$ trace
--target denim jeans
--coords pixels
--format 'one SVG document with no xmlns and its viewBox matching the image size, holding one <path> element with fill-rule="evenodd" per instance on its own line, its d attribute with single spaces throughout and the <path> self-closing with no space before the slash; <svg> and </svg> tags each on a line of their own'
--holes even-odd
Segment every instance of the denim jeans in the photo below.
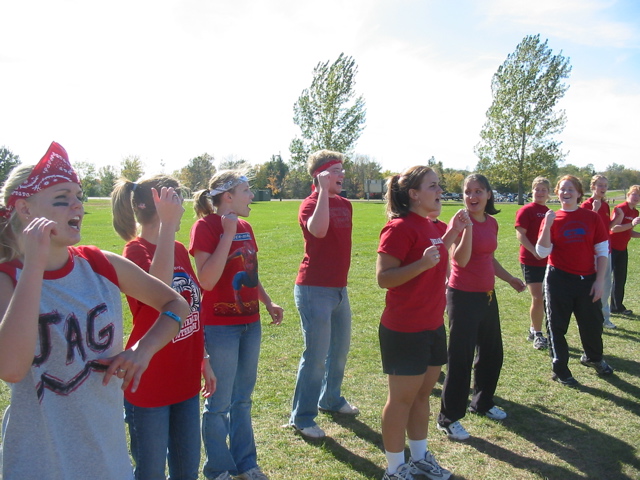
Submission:
<svg viewBox="0 0 640 480">
<path fill-rule="evenodd" d="M 257 457 L 251 418 L 252 396 L 256 380 L 261 338 L 261 322 L 257 321 L 249 324 L 218 326 L 205 326 L 206 345 L 212 368 L 217 378 L 217 387 L 215 393 L 205 401 L 203 416 L 202 433 L 206 456 L 203 472 L 206 478 L 213 479 L 225 471 L 235 476 L 257 466 Z"/>
<path fill-rule="evenodd" d="M 612 255 L 608 254 L 607 265 L 603 287 L 603 293 L 601 299 L 602 307 L 602 311 L 605 322 L 609 320 L 611 311 L 610 304 L 610 300 L 612 288 Z"/>
<path fill-rule="evenodd" d="M 315 419 L 318 413 L 318 408 L 335 411 L 340 409 L 347 401 L 341 395 L 341 389 L 351 338 L 351 311 L 346 287 L 337 288 L 295 285 L 294 290 L 295 302 L 301 318 L 301 326 L 304 339 L 304 350 L 299 364 L 290 423 L 301 429 L 315 425 Z"/>
<path fill-rule="evenodd" d="M 182 402 L 166 406 L 150 408 L 134 406 L 125 400 L 125 419 L 129 427 L 131 450 L 135 465 L 134 471 L 136 480 L 165 480 L 165 466 L 168 460 L 170 480 L 197 480 L 200 461 L 200 411 L 199 394 Z"/>
</svg>

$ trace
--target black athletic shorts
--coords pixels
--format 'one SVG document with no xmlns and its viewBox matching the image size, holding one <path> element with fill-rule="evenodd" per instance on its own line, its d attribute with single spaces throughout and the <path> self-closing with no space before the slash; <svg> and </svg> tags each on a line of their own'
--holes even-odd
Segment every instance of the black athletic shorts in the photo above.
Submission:
<svg viewBox="0 0 640 480">
<path fill-rule="evenodd" d="M 521 264 L 524 280 L 526 284 L 537 283 L 541 283 L 543 282 L 546 270 L 546 266 L 530 266 Z"/>
<path fill-rule="evenodd" d="M 379 329 L 379 337 L 383 369 L 384 373 L 390 375 L 423 375 L 426 371 L 428 366 L 441 366 L 447 363 L 447 353 L 446 334 L 444 324 L 436 330 L 427 330 L 419 332 L 399 332 L 391 330 L 380 324 Z"/>
</svg>

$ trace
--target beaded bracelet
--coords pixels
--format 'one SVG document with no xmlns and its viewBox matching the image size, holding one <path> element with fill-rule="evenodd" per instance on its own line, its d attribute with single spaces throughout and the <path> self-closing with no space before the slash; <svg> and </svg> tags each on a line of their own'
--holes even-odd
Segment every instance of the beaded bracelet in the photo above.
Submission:
<svg viewBox="0 0 640 480">
<path fill-rule="evenodd" d="M 182 324 L 182 320 L 179 316 L 174 313 L 170 311 L 163 311 L 162 314 L 174 320 L 179 323 L 179 328 L 181 328 Z"/>
</svg>

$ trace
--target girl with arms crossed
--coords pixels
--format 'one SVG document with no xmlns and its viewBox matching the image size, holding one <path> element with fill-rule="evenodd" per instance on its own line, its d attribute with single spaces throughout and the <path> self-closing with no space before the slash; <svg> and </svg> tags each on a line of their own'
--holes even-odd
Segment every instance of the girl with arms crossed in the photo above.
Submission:
<svg viewBox="0 0 640 480">
<path fill-rule="evenodd" d="M 517 211 L 515 222 L 516 235 L 520 245 L 519 260 L 521 264 L 524 279 L 531 296 L 530 321 L 529 333 L 527 339 L 533 342 L 533 347 L 539 350 L 546 349 L 549 344 L 542 331 L 542 325 L 544 317 L 544 307 L 542 283 L 546 269 L 546 259 L 540 257 L 535 250 L 540 225 L 548 208 L 545 203 L 549 200 L 550 184 L 549 180 L 543 177 L 537 177 L 533 180 L 532 187 L 533 201 Z"/>
</svg>

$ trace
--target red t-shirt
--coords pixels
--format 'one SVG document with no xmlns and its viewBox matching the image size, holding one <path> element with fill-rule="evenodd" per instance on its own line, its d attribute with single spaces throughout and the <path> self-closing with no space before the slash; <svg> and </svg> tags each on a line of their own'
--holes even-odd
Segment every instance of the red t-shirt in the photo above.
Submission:
<svg viewBox="0 0 640 480">
<path fill-rule="evenodd" d="M 401 261 L 400 266 L 408 265 L 420 259 L 425 249 L 433 245 L 437 245 L 440 255 L 439 263 L 403 284 L 389 289 L 386 294 L 386 305 L 382 315 L 381 322 L 384 326 L 392 330 L 402 332 L 415 332 L 427 330 L 435 330 L 442 325 L 445 306 L 445 285 L 448 257 L 447 251 L 441 239 L 442 235 L 440 225 L 431 221 L 412 212 L 406 216 L 389 221 L 381 231 L 378 252 L 390 255 Z"/>
<path fill-rule="evenodd" d="M 441 236 L 444 236 L 447 230 L 447 224 L 444 222 L 438 219 L 434 220 L 436 221 L 432 221 L 433 225 L 437 228 L 440 233 Z"/>
<path fill-rule="evenodd" d="M 601 206 L 597 212 L 596 212 L 600 218 L 607 233 L 608 238 L 610 234 L 610 207 L 608 203 L 602 200 Z M 594 198 L 590 196 L 590 198 L 583 202 L 580 207 L 593 211 L 593 204 Z M 609 247 L 609 252 L 611 252 L 611 244 Z"/>
<path fill-rule="evenodd" d="M 301 285 L 342 288 L 346 286 L 351 256 L 352 212 L 352 206 L 349 201 L 340 196 L 329 198 L 330 221 L 327 233 L 324 238 L 317 238 L 308 231 L 307 222 L 314 212 L 317 204 L 318 193 L 314 192 L 302 202 L 299 211 L 299 222 L 302 229 L 304 240 L 304 254 L 295 283 Z"/>
<path fill-rule="evenodd" d="M 620 251 L 626 250 L 631 237 L 632 229 L 630 229 L 625 231 L 616 233 L 610 233 L 611 248 Z M 638 216 L 640 212 L 636 209 L 629 206 L 627 201 L 614 207 L 612 218 L 614 218 L 617 210 L 622 210 L 623 214 L 621 225 L 629 224 Z"/>
<path fill-rule="evenodd" d="M 563 271 L 577 275 L 590 275 L 595 273 L 595 245 L 608 240 L 608 235 L 603 223 L 598 215 L 594 212 L 585 208 L 579 208 L 571 212 L 560 210 L 556 212 L 556 217 L 551 227 L 551 241 L 553 248 L 548 258 L 549 264 Z"/>
<path fill-rule="evenodd" d="M 201 386 L 201 367 L 204 348 L 204 335 L 200 320 L 201 291 L 186 248 L 179 242 L 175 242 L 174 255 L 175 262 L 172 288 L 182 295 L 190 306 L 190 315 L 183 320 L 180 332 L 164 347 L 154 355 L 142 377 L 138 390 L 134 394 L 128 389 L 125 393 L 125 398 L 131 403 L 140 407 L 158 407 L 178 403 L 197 395 Z M 148 331 L 158 318 L 158 311 L 132 297 L 127 298 L 133 317 L 133 329 L 127 343 L 127 348 L 131 347 Z M 126 244 L 123 255 L 148 272 L 157 246 L 141 238 L 136 238 Z"/>
<path fill-rule="evenodd" d="M 540 226 L 547 210 L 550 209 L 545 205 L 541 205 L 534 202 L 524 206 L 517 211 L 515 222 L 515 227 L 520 227 L 526 230 L 526 238 L 535 246 L 537 242 Z M 522 245 L 520 245 L 519 256 L 519 260 L 521 264 L 534 267 L 538 266 L 542 267 L 546 266 L 547 262 L 546 258 L 540 260 L 533 256 L 533 254 Z"/>
<path fill-rule="evenodd" d="M 494 258 L 493 253 L 497 248 L 498 222 L 490 215 L 485 215 L 486 221 L 478 222 L 471 218 L 473 224 L 472 245 L 472 251 L 470 259 L 466 266 L 461 268 L 452 257 L 451 264 L 451 274 L 449 280 L 449 286 L 458 290 L 470 292 L 488 292 L 493 290 L 495 285 L 495 270 L 493 262 Z"/>
<path fill-rule="evenodd" d="M 201 314 L 201 318 L 204 325 L 235 325 L 251 323 L 259 321 L 259 303 L 257 246 L 252 229 L 248 222 L 238 218 L 237 230 L 232 243 L 224 270 L 220 278 L 211 291 L 204 290 Z M 224 231 L 220 216 L 216 214 L 211 214 L 196 221 L 191 230 L 189 254 L 193 255 L 197 250 L 212 254 L 217 247 Z"/>
</svg>

